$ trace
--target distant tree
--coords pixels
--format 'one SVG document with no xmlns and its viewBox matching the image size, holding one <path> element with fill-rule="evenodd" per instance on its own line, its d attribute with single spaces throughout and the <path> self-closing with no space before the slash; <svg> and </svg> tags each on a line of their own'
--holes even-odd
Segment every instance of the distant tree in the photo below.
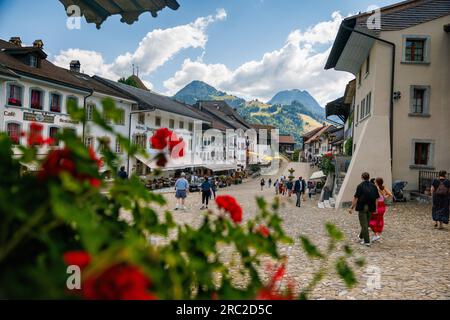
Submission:
<svg viewBox="0 0 450 320">
<path fill-rule="evenodd" d="M 121 83 L 132 86 L 138 88 L 139 88 L 139 87 L 136 81 L 135 81 L 131 76 L 127 78 L 123 77 L 118 80 L 119 83 Z"/>
</svg>

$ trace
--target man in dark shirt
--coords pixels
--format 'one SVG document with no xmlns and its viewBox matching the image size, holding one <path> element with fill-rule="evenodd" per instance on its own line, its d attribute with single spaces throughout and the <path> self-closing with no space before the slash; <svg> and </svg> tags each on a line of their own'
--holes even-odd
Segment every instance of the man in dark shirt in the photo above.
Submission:
<svg viewBox="0 0 450 320">
<path fill-rule="evenodd" d="M 126 179 L 128 179 L 128 175 L 126 171 L 125 172 L 125 168 L 123 165 L 121 168 L 120 166 L 120 171 L 118 173 L 118 177 L 125 180 Z"/>
<path fill-rule="evenodd" d="M 294 187 L 294 191 L 296 195 L 297 199 L 296 200 L 296 205 L 297 207 L 301 207 L 301 193 L 303 189 L 302 179 L 301 177 L 296 181 L 295 182 Z"/>
<path fill-rule="evenodd" d="M 369 173 L 365 172 L 361 175 L 363 182 L 359 184 L 356 190 L 352 204 L 348 213 L 352 214 L 354 208 L 358 211 L 359 219 L 361 227 L 361 231 L 359 237 L 362 242 L 360 243 L 370 247 L 369 227 L 369 223 L 372 212 L 375 212 L 376 208 L 376 201 L 379 196 L 378 191 L 375 185 L 370 182 L 370 177 Z"/>
</svg>

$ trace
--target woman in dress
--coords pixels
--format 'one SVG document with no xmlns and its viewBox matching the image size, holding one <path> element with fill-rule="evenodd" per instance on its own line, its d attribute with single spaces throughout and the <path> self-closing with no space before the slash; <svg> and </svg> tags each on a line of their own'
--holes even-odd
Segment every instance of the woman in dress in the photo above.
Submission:
<svg viewBox="0 0 450 320">
<path fill-rule="evenodd" d="M 379 193 L 379 197 L 377 200 L 377 207 L 376 211 L 371 214 L 371 218 L 369 222 L 369 226 L 375 234 L 372 238 L 372 242 L 377 241 L 381 239 L 381 234 L 383 230 L 384 226 L 384 215 L 386 211 L 385 198 L 392 198 L 392 193 L 384 186 L 384 182 L 382 178 L 375 179 L 375 184 L 377 188 Z"/>
<path fill-rule="evenodd" d="M 448 224 L 449 222 L 450 191 L 450 180 L 446 179 L 447 171 L 440 171 L 438 179 L 436 179 L 432 182 L 431 193 L 433 198 L 432 215 L 433 220 L 435 223 L 435 228 L 443 229 L 443 224 Z"/>
</svg>

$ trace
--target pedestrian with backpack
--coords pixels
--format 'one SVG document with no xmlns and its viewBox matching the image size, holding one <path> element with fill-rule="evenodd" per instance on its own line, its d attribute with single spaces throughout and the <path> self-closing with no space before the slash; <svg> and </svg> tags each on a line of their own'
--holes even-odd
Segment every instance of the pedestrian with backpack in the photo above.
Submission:
<svg viewBox="0 0 450 320">
<path fill-rule="evenodd" d="M 439 174 L 438 179 L 436 179 L 432 182 L 431 191 L 432 196 L 433 200 L 432 211 L 432 216 L 434 223 L 435 221 L 434 227 L 436 228 L 443 229 L 443 224 L 449 224 L 450 190 L 450 181 L 446 178 L 447 172 L 445 171 L 440 171 Z"/>
<path fill-rule="evenodd" d="M 354 209 L 358 211 L 358 215 L 361 228 L 361 231 L 359 237 L 360 243 L 368 247 L 371 245 L 370 237 L 369 232 L 369 222 L 371 217 L 371 213 L 376 210 L 376 202 L 379 197 L 379 193 L 377 188 L 374 184 L 369 181 L 370 177 L 369 173 L 364 172 L 361 177 L 363 182 L 359 184 L 356 190 L 352 204 L 349 210 L 349 212 L 351 215 Z"/>
</svg>

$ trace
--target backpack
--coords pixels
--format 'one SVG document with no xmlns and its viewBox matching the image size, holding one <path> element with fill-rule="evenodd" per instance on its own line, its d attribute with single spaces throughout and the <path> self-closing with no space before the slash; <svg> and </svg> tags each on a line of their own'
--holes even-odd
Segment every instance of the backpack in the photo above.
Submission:
<svg viewBox="0 0 450 320">
<path fill-rule="evenodd" d="M 439 196 L 444 196 L 448 195 L 449 191 L 449 188 L 445 185 L 445 181 L 440 181 L 440 183 L 436 190 L 435 189 L 435 194 Z"/>
</svg>

